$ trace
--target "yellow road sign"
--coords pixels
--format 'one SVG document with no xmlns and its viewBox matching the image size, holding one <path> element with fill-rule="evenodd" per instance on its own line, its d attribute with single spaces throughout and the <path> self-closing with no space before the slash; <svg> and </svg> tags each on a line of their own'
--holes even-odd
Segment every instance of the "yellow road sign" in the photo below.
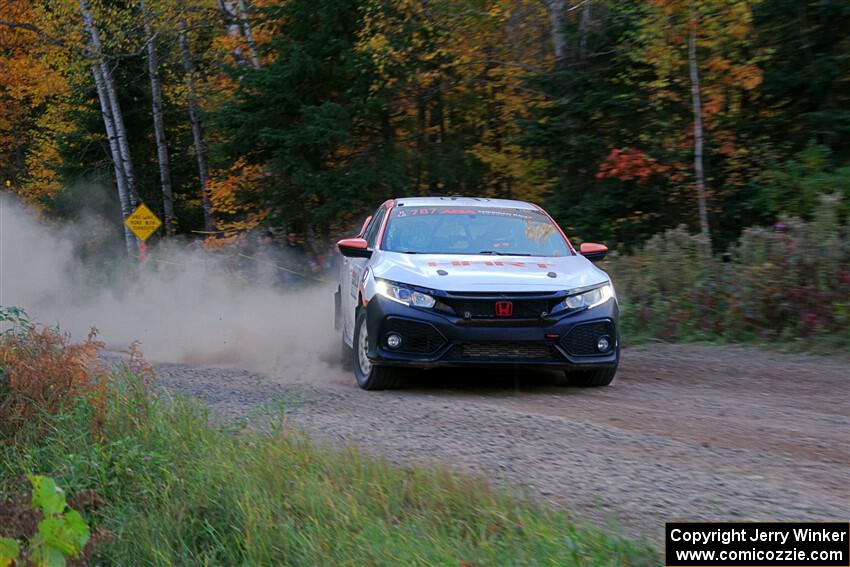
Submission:
<svg viewBox="0 0 850 567">
<path fill-rule="evenodd" d="M 143 203 L 138 206 L 135 210 L 124 222 L 140 240 L 145 241 L 160 227 L 162 223 L 160 219 Z"/>
</svg>

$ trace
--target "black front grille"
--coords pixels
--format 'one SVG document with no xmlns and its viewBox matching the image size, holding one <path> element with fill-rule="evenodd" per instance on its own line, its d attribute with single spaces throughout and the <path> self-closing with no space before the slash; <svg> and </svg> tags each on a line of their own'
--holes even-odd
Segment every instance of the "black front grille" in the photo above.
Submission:
<svg viewBox="0 0 850 567">
<path fill-rule="evenodd" d="M 520 343 L 500 341 L 477 341 L 475 342 L 468 342 L 455 346 L 450 353 L 450 358 L 466 360 L 542 360 L 556 360 L 560 358 L 553 345 L 542 343 Z"/>
<path fill-rule="evenodd" d="M 417 354 L 431 354 L 435 352 L 445 344 L 445 338 L 430 324 L 392 317 L 388 317 L 384 337 L 391 332 L 396 332 L 402 336 L 402 345 L 393 351 Z"/>
<path fill-rule="evenodd" d="M 565 350 L 570 354 L 576 356 L 586 356 L 603 354 L 598 351 L 597 346 L 597 342 L 600 337 L 604 335 L 608 336 L 612 350 L 614 347 L 616 338 L 613 324 L 609 321 L 600 321 L 596 322 L 588 323 L 578 325 L 572 328 L 562 340 L 562 344 Z"/>
<path fill-rule="evenodd" d="M 538 319 L 546 316 L 560 300 L 560 298 L 528 298 L 507 296 L 503 297 L 491 296 L 487 298 L 461 297 L 444 297 L 439 300 L 438 308 L 463 318 L 470 319 Z M 497 302 L 511 302 L 512 314 L 506 317 L 497 315 L 496 306 Z"/>
</svg>

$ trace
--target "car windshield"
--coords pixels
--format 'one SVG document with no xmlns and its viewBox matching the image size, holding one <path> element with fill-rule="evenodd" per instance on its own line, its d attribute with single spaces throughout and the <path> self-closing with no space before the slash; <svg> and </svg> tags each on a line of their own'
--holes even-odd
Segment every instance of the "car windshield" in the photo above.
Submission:
<svg viewBox="0 0 850 567">
<path fill-rule="evenodd" d="M 467 254 L 541 256 L 549 257 L 571 255 L 570 251 L 564 238 L 552 221 L 541 211 L 531 209 L 457 206 L 399 206 L 392 209 L 382 246 L 383 250 L 404 253 L 429 254 Z"/>
</svg>

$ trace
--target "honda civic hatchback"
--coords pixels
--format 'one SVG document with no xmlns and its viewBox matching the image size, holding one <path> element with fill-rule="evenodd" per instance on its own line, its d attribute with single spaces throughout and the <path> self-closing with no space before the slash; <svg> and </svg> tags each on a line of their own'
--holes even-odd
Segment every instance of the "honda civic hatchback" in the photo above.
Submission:
<svg viewBox="0 0 850 567">
<path fill-rule="evenodd" d="M 592 263 L 605 257 L 605 245 L 584 243 L 577 252 L 561 229 L 544 210 L 533 204 L 511 200 L 459 197 L 398 198 L 384 203 L 364 224 L 358 236 L 337 242 L 342 257 L 335 300 L 335 327 L 342 332 L 343 350 L 350 359 L 358 386 L 367 390 L 389 389 L 397 383 L 399 367 L 426 368 L 456 366 L 502 367 L 509 366 L 543 367 L 564 370 L 567 382 L 580 386 L 606 386 L 613 380 L 619 360 L 618 304 L 610 276 Z"/>
</svg>

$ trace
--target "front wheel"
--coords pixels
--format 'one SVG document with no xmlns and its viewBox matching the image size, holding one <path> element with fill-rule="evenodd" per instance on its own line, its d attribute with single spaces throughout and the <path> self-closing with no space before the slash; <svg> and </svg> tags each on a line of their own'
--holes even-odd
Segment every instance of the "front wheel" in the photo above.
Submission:
<svg viewBox="0 0 850 567">
<path fill-rule="evenodd" d="M 397 368 L 373 365 L 368 356 L 368 334 L 366 313 L 364 309 L 360 309 L 356 318 L 352 354 L 352 364 L 358 385 L 365 390 L 380 390 L 393 388 L 397 381 Z"/>
</svg>

